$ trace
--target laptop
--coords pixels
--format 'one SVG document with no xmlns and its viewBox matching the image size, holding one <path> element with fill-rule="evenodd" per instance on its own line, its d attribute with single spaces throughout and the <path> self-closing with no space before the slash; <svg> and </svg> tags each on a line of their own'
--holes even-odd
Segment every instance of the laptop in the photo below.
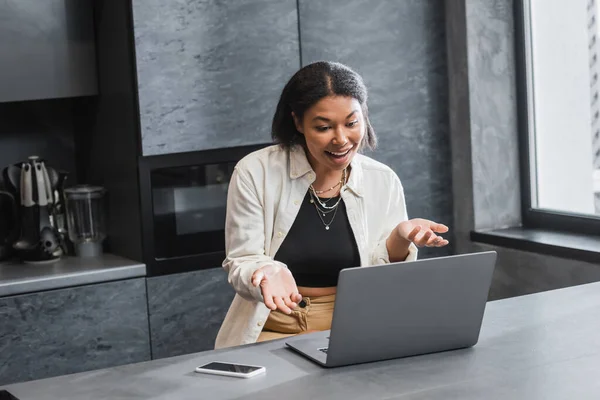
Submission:
<svg viewBox="0 0 600 400">
<path fill-rule="evenodd" d="M 331 330 L 297 336 L 285 342 L 287 346 L 304 356 L 325 367 L 335 367 L 432 353 L 471 347 L 477 343 L 497 256 L 496 251 L 490 251 L 366 267 L 345 269 L 340 271 Z"/>
</svg>

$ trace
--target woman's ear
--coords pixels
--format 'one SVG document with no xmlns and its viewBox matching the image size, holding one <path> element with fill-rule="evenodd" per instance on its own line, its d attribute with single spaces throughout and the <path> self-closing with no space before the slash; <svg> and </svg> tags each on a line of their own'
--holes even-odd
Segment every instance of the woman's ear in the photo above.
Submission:
<svg viewBox="0 0 600 400">
<path fill-rule="evenodd" d="M 293 118 L 296 129 L 296 130 L 302 134 L 304 134 L 303 130 L 302 125 L 300 122 L 299 117 L 298 119 L 294 112 L 291 113 Z"/>
</svg>

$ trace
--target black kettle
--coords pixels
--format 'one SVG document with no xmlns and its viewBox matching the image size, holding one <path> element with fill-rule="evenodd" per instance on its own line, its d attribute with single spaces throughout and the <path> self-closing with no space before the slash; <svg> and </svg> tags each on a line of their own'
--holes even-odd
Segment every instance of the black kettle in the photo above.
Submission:
<svg viewBox="0 0 600 400">
<path fill-rule="evenodd" d="M 9 192 L 0 189 L 0 261 L 6 260 L 12 256 L 13 252 L 13 244 L 17 239 L 19 232 L 17 223 L 18 219 L 17 215 L 18 209 L 14 196 Z"/>
</svg>

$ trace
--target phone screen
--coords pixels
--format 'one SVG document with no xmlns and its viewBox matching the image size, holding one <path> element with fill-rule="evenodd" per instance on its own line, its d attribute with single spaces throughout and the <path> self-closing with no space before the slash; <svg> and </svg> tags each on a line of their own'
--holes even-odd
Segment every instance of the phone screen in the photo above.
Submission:
<svg viewBox="0 0 600 400">
<path fill-rule="evenodd" d="M 215 362 L 211 362 L 198 368 L 204 369 L 220 371 L 228 372 L 232 372 L 244 374 L 250 373 L 259 369 L 261 367 L 251 366 L 238 364 Z"/>
</svg>

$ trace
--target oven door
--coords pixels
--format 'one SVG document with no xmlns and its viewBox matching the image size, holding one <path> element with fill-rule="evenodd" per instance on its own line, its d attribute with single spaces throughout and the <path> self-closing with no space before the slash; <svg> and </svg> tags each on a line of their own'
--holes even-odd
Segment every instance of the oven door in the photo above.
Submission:
<svg viewBox="0 0 600 400">
<path fill-rule="evenodd" d="M 157 160 L 153 158 L 155 165 L 140 168 L 141 176 L 144 247 L 144 256 L 147 267 L 148 275 L 153 276 L 187 271 L 220 267 L 225 256 L 225 238 L 224 231 L 228 186 L 236 164 L 249 150 L 236 153 L 230 149 L 219 157 L 220 150 L 212 151 L 207 155 L 205 151 L 189 159 L 194 154 L 160 156 L 164 165 L 156 165 Z M 174 166 L 162 158 L 175 156 L 179 163 L 184 162 L 187 164 Z"/>
</svg>

